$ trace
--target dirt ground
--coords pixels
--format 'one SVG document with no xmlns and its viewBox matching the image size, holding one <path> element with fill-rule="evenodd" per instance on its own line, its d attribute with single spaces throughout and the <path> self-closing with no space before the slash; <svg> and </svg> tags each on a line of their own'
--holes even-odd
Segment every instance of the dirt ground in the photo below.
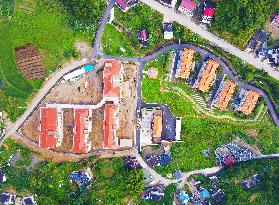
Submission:
<svg viewBox="0 0 279 205">
<path fill-rule="evenodd" d="M 137 82 L 137 68 L 135 65 L 129 64 L 124 64 L 124 73 L 122 85 L 123 85 L 123 98 L 120 99 L 119 112 L 119 127 L 117 131 L 117 136 L 121 139 L 128 139 L 126 138 L 134 139 L 135 121 L 135 116 L 137 100 L 136 84 Z M 125 86 L 125 84 L 127 85 L 129 86 Z"/>
<path fill-rule="evenodd" d="M 39 110 L 36 110 L 24 124 L 21 130 L 24 135 L 27 136 L 28 136 L 29 139 L 33 141 L 39 142 L 39 140 L 38 138 L 40 134 L 39 128 L 40 126 L 40 114 Z"/>
<path fill-rule="evenodd" d="M 272 39 L 277 40 L 279 39 L 279 28 L 275 28 L 274 26 L 270 25 L 270 20 L 268 20 L 265 25 L 265 30 L 270 33 L 270 34 L 272 38 Z"/>
<path fill-rule="evenodd" d="M 43 102 L 44 103 L 58 103 L 79 104 L 96 104 L 101 101 L 102 97 L 102 83 L 103 85 L 102 78 L 102 71 L 98 74 L 96 74 L 96 70 L 91 72 L 90 72 L 74 84 L 66 83 L 61 83 L 54 87 L 54 88 L 49 94 Z"/>
<path fill-rule="evenodd" d="M 93 71 L 88 73 L 82 78 L 74 84 L 66 83 L 58 83 L 46 97 L 41 103 L 39 107 L 43 106 L 48 103 L 56 103 L 79 104 L 96 104 L 101 101 L 102 97 L 102 89 L 103 84 L 102 79 L 102 72 L 99 72 L 99 74 L 96 74 L 97 68 Z M 40 115 L 40 111 L 38 108 L 29 118 L 24 124 L 21 130 L 23 134 L 33 141 L 38 142 L 39 138 Z M 67 125 L 64 128 L 64 132 L 63 145 L 59 148 L 59 151 L 69 151 L 72 147 L 72 137 L 73 119 L 73 110 L 71 111 L 63 109 L 64 113 L 64 121 L 63 123 Z M 87 84 L 87 87 L 84 86 Z"/>
<path fill-rule="evenodd" d="M 257 130 L 253 129 L 246 129 L 245 132 L 248 136 L 253 137 L 257 137 L 258 135 L 258 134 Z"/>
<path fill-rule="evenodd" d="M 90 137 L 90 138 L 92 145 L 92 149 L 102 149 L 103 147 L 103 129 L 104 111 L 104 106 L 101 108 L 97 109 L 93 111 L 92 123 L 93 123 L 92 129 L 92 133 Z"/>
</svg>

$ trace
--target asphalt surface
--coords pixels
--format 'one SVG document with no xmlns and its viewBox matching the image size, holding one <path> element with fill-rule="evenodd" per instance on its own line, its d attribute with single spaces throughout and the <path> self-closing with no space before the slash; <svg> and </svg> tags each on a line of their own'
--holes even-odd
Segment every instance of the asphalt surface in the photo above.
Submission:
<svg viewBox="0 0 279 205">
<path fill-rule="evenodd" d="M 107 6 L 107 7 L 103 15 L 100 20 L 98 29 L 97 30 L 94 39 L 92 43 L 92 48 L 91 52 L 90 59 L 93 59 L 97 54 L 98 56 L 98 52 L 100 52 L 101 40 L 102 34 L 105 28 L 106 24 L 108 21 L 110 14 L 110 12 L 114 6 L 116 0 L 111 0 Z"/>
<path fill-rule="evenodd" d="M 162 139 L 170 141 L 175 140 L 176 132 L 175 127 L 176 129 L 176 118 L 171 111 L 167 105 L 160 104 L 146 103 L 142 103 L 142 106 L 145 107 L 151 107 L 160 108 L 163 112 L 163 117 L 162 115 L 163 120 L 162 135 Z"/>
<path fill-rule="evenodd" d="M 185 48 L 189 48 L 195 50 L 195 51 L 200 53 L 203 57 L 204 58 L 208 57 L 214 60 L 219 63 L 222 68 L 224 73 L 228 75 L 230 79 L 236 83 L 240 89 L 244 89 L 251 90 L 258 92 L 264 99 L 266 104 L 268 107 L 269 113 L 271 116 L 276 126 L 279 126 L 279 118 L 275 108 L 275 106 L 271 99 L 269 97 L 267 93 L 260 88 L 247 84 L 240 82 L 232 71 L 229 66 L 225 61 L 213 54 L 211 52 L 204 49 L 191 44 L 173 44 L 164 47 L 150 55 L 144 57 L 140 59 L 140 63 L 142 61 L 147 62 L 155 59 L 159 56 L 169 51 L 176 49 L 176 50 Z"/>
<path fill-rule="evenodd" d="M 90 59 L 94 58 L 96 56 L 100 56 L 104 58 L 117 59 L 122 61 L 140 63 L 138 74 L 138 78 L 137 97 L 138 95 L 136 116 L 140 118 L 140 110 L 142 106 L 141 82 L 142 78 L 142 72 L 144 67 L 147 62 L 153 60 L 159 56 L 167 52 L 175 49 L 190 48 L 198 52 L 204 56 L 208 56 L 218 62 L 222 66 L 225 73 L 241 88 L 257 91 L 264 98 L 269 110 L 269 112 L 276 126 L 279 126 L 279 122 L 278 115 L 276 112 L 274 103 L 271 100 L 266 92 L 259 88 L 246 84 L 239 82 L 234 74 L 231 70 L 229 66 L 224 61 L 208 51 L 204 49 L 191 44 L 176 44 L 164 46 L 159 50 L 149 55 L 142 58 L 138 58 L 120 57 L 104 55 L 100 50 L 101 41 L 102 33 L 108 20 L 111 10 L 114 6 L 116 0 L 111 0 L 106 9 L 100 21 L 100 24 L 93 41 L 92 50 L 90 57 Z M 25 112 L 6 132 L 5 136 L 1 138 L 0 145 L 2 145 L 5 139 L 9 136 L 14 134 L 22 125 L 34 111 L 45 96 L 50 92 L 53 87 L 62 77 L 64 75 L 88 63 L 89 59 L 83 59 L 80 61 L 75 61 L 70 65 L 58 71 L 52 76 L 48 80 L 37 94 L 33 99 L 27 108 Z M 139 133 L 140 132 L 136 131 L 136 145 L 139 149 L 140 140 Z M 152 0 L 140 0 L 145 3 L 148 2 L 155 2 Z M 173 13 L 173 10 L 170 12 L 168 8 L 163 6 L 164 8 L 168 9 L 169 15 Z M 182 19 L 187 19 L 179 14 L 178 14 Z M 253 58 L 254 62 L 256 62 L 259 60 Z M 246 53 L 242 53 L 243 56 L 247 55 Z"/>
<path fill-rule="evenodd" d="M 149 6 L 153 9 L 158 11 L 169 18 L 171 21 L 175 21 L 180 24 L 184 26 L 203 37 L 203 38 L 208 40 L 214 44 L 245 61 L 250 64 L 261 70 L 265 70 L 268 74 L 276 79 L 279 79 L 279 71 L 277 71 L 270 66 L 264 63 L 257 58 L 254 57 L 250 54 L 244 51 L 242 51 L 238 48 L 224 40 L 207 31 L 207 30 L 194 23 L 191 19 L 184 15 L 180 13 L 177 13 L 175 10 L 163 5 L 158 2 L 154 0 L 139 0 Z"/>
</svg>

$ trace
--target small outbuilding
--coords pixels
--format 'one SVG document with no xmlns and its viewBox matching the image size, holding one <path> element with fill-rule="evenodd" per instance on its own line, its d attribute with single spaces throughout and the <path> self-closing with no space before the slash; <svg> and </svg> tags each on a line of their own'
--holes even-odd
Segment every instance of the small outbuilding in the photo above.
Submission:
<svg viewBox="0 0 279 205">
<path fill-rule="evenodd" d="M 163 23 L 163 29 L 164 35 L 164 39 L 168 40 L 173 38 L 173 36 L 174 28 L 173 23 L 169 22 L 170 23 Z"/>
<path fill-rule="evenodd" d="M 219 190 L 212 194 L 212 196 L 211 196 L 213 200 L 217 203 L 218 203 L 222 202 L 225 198 L 225 194 L 220 188 Z"/>
<path fill-rule="evenodd" d="M 1 193 L 0 196 L 0 204 L 7 205 L 13 204 L 15 203 L 16 195 L 12 194 L 13 193 L 3 192 L 5 193 Z"/>
<path fill-rule="evenodd" d="M 139 30 L 138 31 L 138 40 L 141 47 L 145 47 L 147 46 L 148 38 L 148 34 L 146 29 L 141 29 Z"/>
<path fill-rule="evenodd" d="M 22 198 L 22 205 L 37 205 L 37 204 L 35 200 L 33 195 L 29 196 L 27 196 Z"/>
</svg>

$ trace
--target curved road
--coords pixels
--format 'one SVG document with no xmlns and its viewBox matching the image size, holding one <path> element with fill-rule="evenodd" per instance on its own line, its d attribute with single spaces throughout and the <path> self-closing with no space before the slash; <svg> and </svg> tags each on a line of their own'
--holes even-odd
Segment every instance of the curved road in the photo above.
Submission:
<svg viewBox="0 0 279 205">
<path fill-rule="evenodd" d="M 250 54 L 244 51 L 242 51 L 238 48 L 229 43 L 213 34 L 209 32 L 205 29 L 196 24 L 190 20 L 187 16 L 180 13 L 176 13 L 175 10 L 172 9 L 161 4 L 154 0 L 139 0 L 149 6 L 153 9 L 158 11 L 169 18 L 170 20 L 175 21 L 180 24 L 186 27 L 214 44 L 243 60 L 257 68 L 261 70 L 265 70 L 268 74 L 278 80 L 279 80 L 279 71 L 274 70 L 272 67 L 264 63 L 257 58 L 254 57 Z"/>
<path fill-rule="evenodd" d="M 114 6 L 116 0 L 111 0 L 107 6 L 105 11 L 99 23 L 99 26 L 96 32 L 92 45 L 92 49 L 90 57 L 90 59 L 94 58 L 97 54 L 98 56 L 98 52 L 100 52 L 101 39 L 103 31 L 104 31 L 106 24 L 108 21 L 110 14 L 110 12 Z"/>
<path fill-rule="evenodd" d="M 224 73 L 228 75 L 232 81 L 234 81 L 239 87 L 240 88 L 257 91 L 265 100 L 266 105 L 268 106 L 269 112 L 276 126 L 279 126 L 279 118 L 275 108 L 275 106 L 271 99 L 269 97 L 267 93 L 261 89 L 247 84 L 245 84 L 237 80 L 235 75 L 231 70 L 228 64 L 223 61 L 222 59 L 211 53 L 211 52 L 204 49 L 191 44 L 174 44 L 166 46 L 150 55 L 144 57 L 140 59 L 140 62 L 145 62 L 150 61 L 155 59 L 159 56 L 169 51 L 176 49 L 190 48 L 198 52 L 204 56 L 209 57 L 217 62 L 222 66 Z"/>
</svg>

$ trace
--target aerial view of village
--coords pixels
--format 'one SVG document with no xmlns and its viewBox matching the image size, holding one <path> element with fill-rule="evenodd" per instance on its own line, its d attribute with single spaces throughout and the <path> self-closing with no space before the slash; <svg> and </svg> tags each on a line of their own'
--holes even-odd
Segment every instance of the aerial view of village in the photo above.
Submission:
<svg viewBox="0 0 279 205">
<path fill-rule="evenodd" d="M 0 0 L 0 204 L 7 205 L 201 205 L 279 205 L 279 0 Z"/>
</svg>

